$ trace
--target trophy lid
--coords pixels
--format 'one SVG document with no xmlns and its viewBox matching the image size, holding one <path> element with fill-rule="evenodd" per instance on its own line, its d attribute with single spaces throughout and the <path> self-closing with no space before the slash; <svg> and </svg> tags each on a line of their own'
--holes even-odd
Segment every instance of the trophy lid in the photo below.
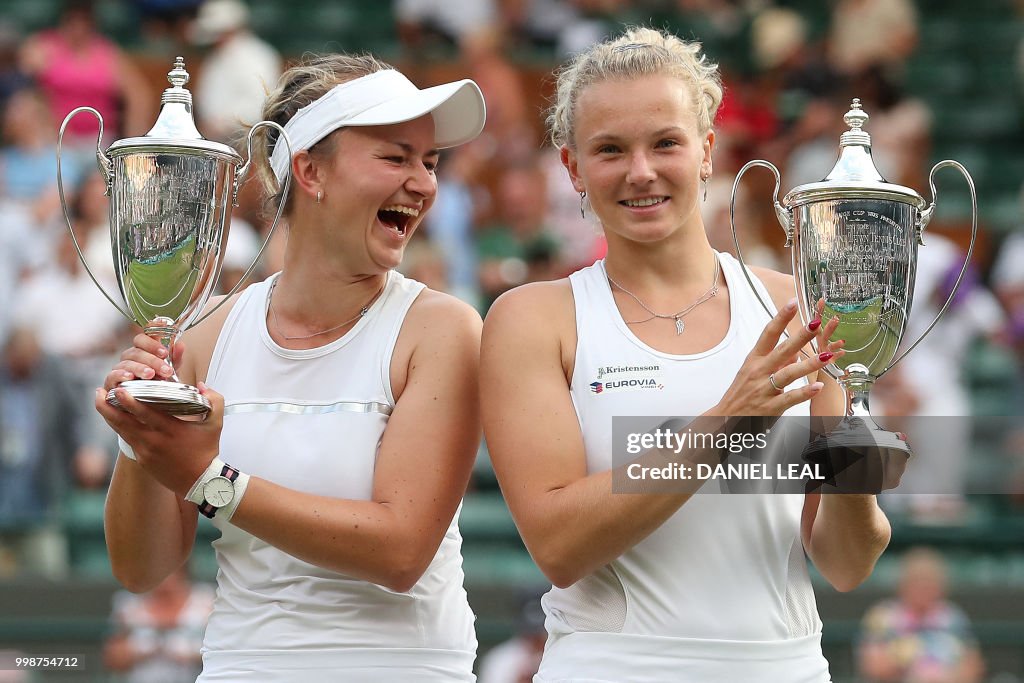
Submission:
<svg viewBox="0 0 1024 683">
<path fill-rule="evenodd" d="M 920 209 L 925 209 L 926 201 L 913 189 L 887 182 L 876 169 L 871 157 L 871 137 L 863 128 L 870 116 L 863 110 L 859 99 L 853 98 L 850 110 L 844 115 L 844 121 L 851 128 L 840 136 L 840 153 L 836 164 L 823 181 L 797 186 L 785 196 L 783 203 L 788 207 L 795 207 L 817 201 L 852 198 L 870 198 L 895 201 L 913 205 Z"/>
<path fill-rule="evenodd" d="M 133 153 L 182 154 L 218 157 L 241 165 L 242 157 L 228 145 L 204 139 L 196 127 L 193 116 L 192 95 L 184 86 L 191 79 L 184 67 L 184 60 L 180 56 L 175 59 L 173 67 L 166 77 L 172 86 L 164 90 L 161 99 L 161 109 L 155 124 L 145 136 L 121 139 L 112 143 L 106 154 L 112 157 Z"/>
</svg>

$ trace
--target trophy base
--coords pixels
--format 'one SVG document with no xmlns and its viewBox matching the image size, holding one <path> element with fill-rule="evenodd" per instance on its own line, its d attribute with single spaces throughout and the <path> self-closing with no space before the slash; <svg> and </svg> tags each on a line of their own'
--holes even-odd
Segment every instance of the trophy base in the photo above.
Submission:
<svg viewBox="0 0 1024 683">
<path fill-rule="evenodd" d="M 846 418 L 830 433 L 821 435 L 811 441 L 802 451 L 801 458 L 804 462 L 816 465 L 825 475 L 825 480 L 812 482 L 807 492 L 815 491 L 841 493 L 875 494 L 897 487 L 908 462 L 913 453 L 908 443 L 896 433 L 882 429 L 869 418 L 855 416 Z"/>
<path fill-rule="evenodd" d="M 161 380 L 129 380 L 120 384 L 118 388 L 124 388 L 134 399 L 165 413 L 178 416 L 187 415 L 205 415 L 210 411 L 211 405 L 208 399 L 200 394 L 197 388 L 183 383 Z M 122 408 L 112 389 L 107 395 L 106 401 L 115 407 Z"/>
</svg>

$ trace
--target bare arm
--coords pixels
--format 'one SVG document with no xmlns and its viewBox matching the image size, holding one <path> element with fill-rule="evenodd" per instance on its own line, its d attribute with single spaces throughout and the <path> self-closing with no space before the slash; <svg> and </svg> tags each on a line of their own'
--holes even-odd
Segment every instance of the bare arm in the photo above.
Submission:
<svg viewBox="0 0 1024 683">
<path fill-rule="evenodd" d="M 372 500 L 350 500 L 310 495 L 253 477 L 231 523 L 302 560 L 403 592 L 412 587 L 432 560 L 465 490 L 479 438 L 479 420 L 476 410 L 480 319 L 474 310 L 450 297 L 425 292 L 406 318 L 399 344 L 411 334 L 415 342 L 402 373 L 405 383 L 385 431 L 376 462 Z M 180 499 L 217 453 L 224 398 L 207 389 L 215 408 L 206 423 L 186 423 L 159 415 L 128 398 L 126 406 L 130 412 L 117 426 L 131 444 L 135 438 L 140 463 Z M 146 429 L 141 429 L 131 421 L 145 421 Z M 163 443 L 178 444 L 171 453 Z"/>
<path fill-rule="evenodd" d="M 501 488 L 525 543 L 542 572 L 557 586 L 568 586 L 616 558 L 654 531 L 692 496 L 684 492 L 613 495 L 611 471 L 588 474 L 582 437 L 569 392 L 563 353 L 565 327 L 571 328 L 573 299 L 565 282 L 527 285 L 504 295 L 491 308 L 484 328 L 481 363 L 482 407 L 487 443 Z M 792 355 L 795 349 L 775 351 L 775 343 L 794 310 L 778 317 L 759 343 L 757 358 L 745 364 L 723 401 L 704 418 L 713 421 L 712 415 L 778 415 L 790 405 L 809 399 L 816 389 L 807 387 L 779 396 L 771 392 L 766 375 L 777 366 L 770 364 Z M 699 453 L 683 451 L 682 458 L 701 457 Z"/>
</svg>

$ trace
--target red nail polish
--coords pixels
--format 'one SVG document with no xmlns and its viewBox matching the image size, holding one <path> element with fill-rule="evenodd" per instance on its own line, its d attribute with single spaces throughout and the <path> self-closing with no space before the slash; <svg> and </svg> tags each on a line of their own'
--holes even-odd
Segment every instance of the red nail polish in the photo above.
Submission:
<svg viewBox="0 0 1024 683">
<path fill-rule="evenodd" d="M 816 331 L 820 327 L 821 323 L 821 318 L 816 318 L 808 324 L 808 329 L 811 331 Z"/>
<path fill-rule="evenodd" d="M 826 363 L 833 358 L 835 354 L 831 352 L 824 352 L 819 354 L 818 358 L 822 363 Z"/>
</svg>

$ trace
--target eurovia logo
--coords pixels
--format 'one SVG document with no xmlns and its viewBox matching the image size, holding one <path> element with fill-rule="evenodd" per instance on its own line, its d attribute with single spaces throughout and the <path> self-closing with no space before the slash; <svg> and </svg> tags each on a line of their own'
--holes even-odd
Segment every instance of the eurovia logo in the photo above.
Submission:
<svg viewBox="0 0 1024 683">
<path fill-rule="evenodd" d="M 590 383 L 592 393 L 600 394 L 606 391 L 633 391 L 640 390 L 663 389 L 662 376 L 662 370 L 659 364 L 652 364 L 648 365 L 606 365 L 597 367 L 597 381 Z"/>
</svg>

